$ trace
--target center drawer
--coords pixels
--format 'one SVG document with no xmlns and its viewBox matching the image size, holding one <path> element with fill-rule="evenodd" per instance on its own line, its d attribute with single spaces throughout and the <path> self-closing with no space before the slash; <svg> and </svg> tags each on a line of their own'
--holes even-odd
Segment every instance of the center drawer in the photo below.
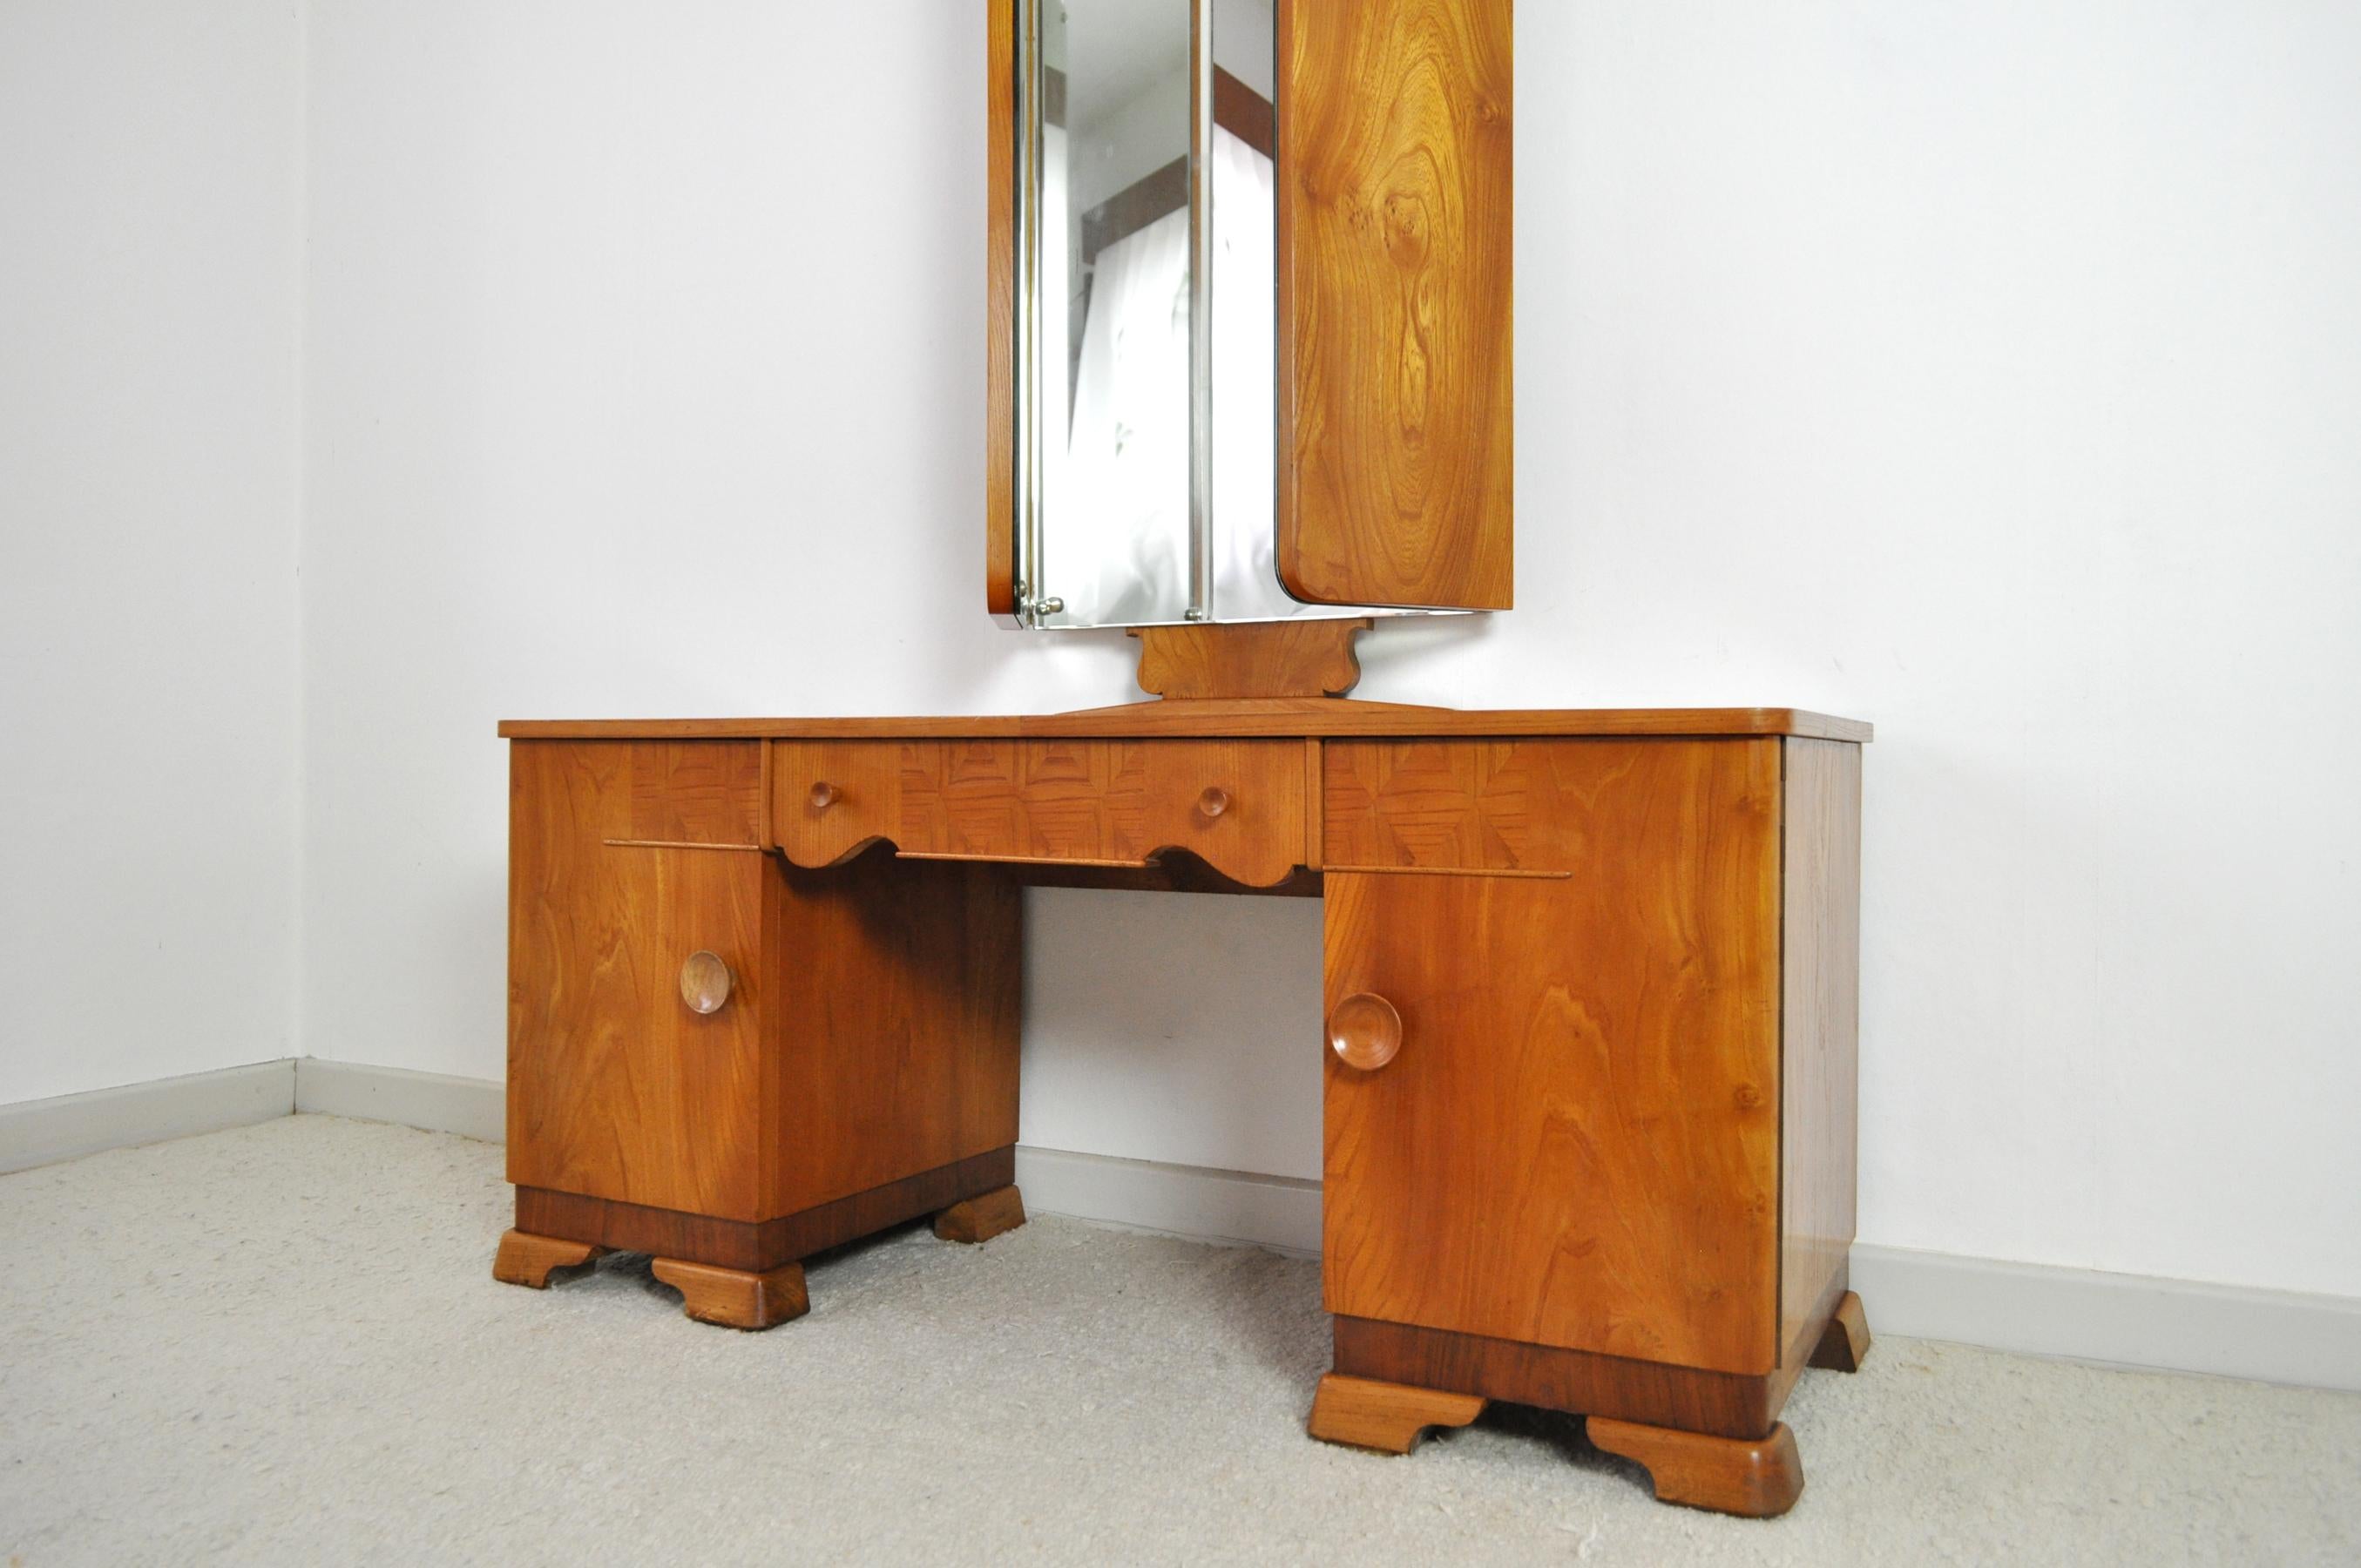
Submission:
<svg viewBox="0 0 2361 1568">
<path fill-rule="evenodd" d="M 774 829 L 780 848 L 791 861 L 814 867 L 835 863 L 882 839 L 906 857 L 1136 867 L 1167 848 L 1188 850 L 1229 878 L 1252 885 L 1278 883 L 1307 858 L 1311 752 L 1301 740 L 952 740 L 773 741 Z"/>
</svg>

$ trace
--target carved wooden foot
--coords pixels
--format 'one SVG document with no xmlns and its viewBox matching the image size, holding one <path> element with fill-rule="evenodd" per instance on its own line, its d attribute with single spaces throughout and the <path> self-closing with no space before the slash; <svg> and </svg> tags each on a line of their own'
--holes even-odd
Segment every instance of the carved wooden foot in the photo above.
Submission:
<svg viewBox="0 0 2361 1568">
<path fill-rule="evenodd" d="M 1487 1401 L 1481 1397 L 1404 1386 L 1331 1373 L 1320 1380 L 1308 1426 L 1310 1435 L 1323 1441 L 1398 1454 L 1409 1454 L 1427 1428 L 1433 1426 L 1465 1427 L 1481 1413 Z"/>
<path fill-rule="evenodd" d="M 1762 1440 L 1730 1439 L 1592 1416 L 1587 1422 L 1589 1440 L 1598 1449 L 1632 1460 L 1648 1469 L 1659 1500 L 1747 1517 L 1766 1518 L 1781 1515 L 1794 1506 L 1804 1486 L 1803 1471 L 1790 1428 L 1780 1422 Z"/>
<path fill-rule="evenodd" d="M 1848 1290 L 1839 1301 L 1807 1364 L 1812 1367 L 1857 1373 L 1872 1343 L 1862 1304 L 1857 1294 Z"/>
<path fill-rule="evenodd" d="M 492 1272 L 496 1280 L 538 1289 L 546 1288 L 554 1271 L 590 1263 L 609 1250 L 605 1247 L 544 1236 L 512 1229 L 506 1232 L 498 1245 Z"/>
<path fill-rule="evenodd" d="M 967 1244 L 979 1244 L 1024 1224 L 1027 1218 L 1019 1189 L 1013 1184 L 959 1202 L 939 1212 L 934 1222 L 934 1234 L 942 1239 Z"/>
<path fill-rule="evenodd" d="M 659 1258 L 651 1261 L 653 1277 L 683 1292 L 686 1315 L 700 1321 L 752 1331 L 765 1330 L 807 1312 L 808 1299 L 802 1264 L 793 1261 L 763 1273 L 746 1272 L 681 1260 Z"/>
</svg>

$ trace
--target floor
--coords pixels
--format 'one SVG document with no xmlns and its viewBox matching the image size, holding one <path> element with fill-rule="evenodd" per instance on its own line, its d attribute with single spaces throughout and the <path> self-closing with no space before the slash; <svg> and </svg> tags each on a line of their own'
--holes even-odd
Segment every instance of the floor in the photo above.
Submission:
<svg viewBox="0 0 2361 1568">
<path fill-rule="evenodd" d="M 494 1284 L 488 1268 L 509 1197 L 497 1146 L 379 1124 L 308 1115 L 0 1177 L 0 1552 L 10 1564 L 229 1562 L 1116 1562 L 2048 1563 L 2352 1563 L 2361 1559 L 2361 1396 L 2093 1368 L 1883 1336 L 1860 1376 L 1807 1373 L 1789 1405 L 1808 1487 L 1786 1519 L 1747 1522 L 1655 1504 L 1639 1470 L 1587 1446 L 1577 1420 L 1510 1409 L 1396 1460 L 1311 1442 L 1301 1425 L 1326 1350 L 1315 1263 L 1043 1219 L 978 1249 L 907 1229 L 811 1266 L 811 1315 L 763 1335 L 693 1325 L 634 1256 L 542 1293 Z"/>
</svg>

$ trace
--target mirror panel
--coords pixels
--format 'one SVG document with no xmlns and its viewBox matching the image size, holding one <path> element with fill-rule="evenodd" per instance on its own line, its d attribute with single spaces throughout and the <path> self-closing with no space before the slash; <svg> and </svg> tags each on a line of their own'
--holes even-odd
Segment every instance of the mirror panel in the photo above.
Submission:
<svg viewBox="0 0 2361 1568">
<path fill-rule="evenodd" d="M 1035 224 L 1025 225 L 1020 194 L 1020 292 L 1030 334 L 1019 329 L 1019 370 L 1033 383 L 1019 407 L 1019 487 L 1025 545 L 1018 576 L 1035 596 L 1059 607 L 1033 618 L 1037 625 L 1126 625 L 1182 621 L 1191 605 L 1191 170 L 1192 9 L 1190 0 L 1028 0 L 1040 69 L 1031 81 L 1020 49 L 1020 104 L 1029 90 L 1038 106 Z"/>
<path fill-rule="evenodd" d="M 1274 0 L 1018 0 L 1016 573 L 1021 623 L 1039 627 L 1129 626 L 1361 613 L 1351 607 L 1306 606 L 1287 595 L 1277 572 L 1277 69 Z"/>
</svg>

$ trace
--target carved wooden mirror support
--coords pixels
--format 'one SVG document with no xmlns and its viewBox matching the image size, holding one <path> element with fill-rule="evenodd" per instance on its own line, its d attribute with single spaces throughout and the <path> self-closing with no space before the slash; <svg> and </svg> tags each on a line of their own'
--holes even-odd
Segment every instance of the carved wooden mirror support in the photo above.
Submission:
<svg viewBox="0 0 2361 1568">
<path fill-rule="evenodd" d="M 1373 624 L 1367 618 L 1250 624 L 1143 627 L 1129 632 L 1142 643 L 1137 681 L 1143 691 L 1166 699 L 1220 699 L 1344 696 L 1361 677 L 1353 641 Z"/>
</svg>

